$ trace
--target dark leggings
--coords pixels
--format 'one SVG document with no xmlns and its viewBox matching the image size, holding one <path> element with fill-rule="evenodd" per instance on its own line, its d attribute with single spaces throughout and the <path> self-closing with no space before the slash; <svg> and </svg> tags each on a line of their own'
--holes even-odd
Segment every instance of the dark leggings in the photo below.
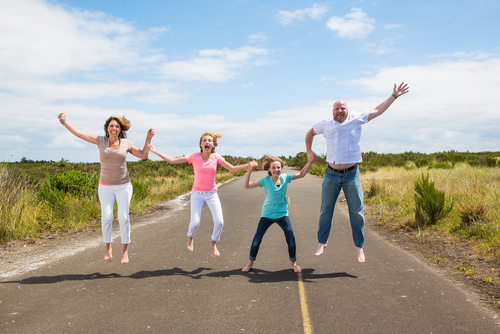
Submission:
<svg viewBox="0 0 500 334">
<path fill-rule="evenodd" d="M 262 217 L 261 218 L 258 225 L 257 230 L 253 239 L 250 251 L 250 255 L 249 259 L 252 261 L 255 261 L 264 235 L 268 229 L 272 224 L 276 223 L 280 226 L 283 231 L 285 235 L 286 241 L 288 245 L 288 249 L 289 257 L 291 262 L 296 262 L 296 246 L 293 231 L 290 220 L 288 216 L 284 216 L 284 217 L 273 219 Z"/>
</svg>

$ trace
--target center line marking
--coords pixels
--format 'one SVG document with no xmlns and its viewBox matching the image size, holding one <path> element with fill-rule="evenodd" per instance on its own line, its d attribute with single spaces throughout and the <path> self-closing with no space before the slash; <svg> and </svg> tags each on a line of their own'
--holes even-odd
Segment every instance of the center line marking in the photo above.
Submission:
<svg viewBox="0 0 500 334">
<path fill-rule="evenodd" d="M 304 286 L 302 278 L 302 274 L 300 271 L 298 274 L 298 278 L 299 291 L 301 306 L 303 322 L 304 332 L 306 334 L 312 334 L 312 326 L 310 321 L 306 298 Z"/>
</svg>

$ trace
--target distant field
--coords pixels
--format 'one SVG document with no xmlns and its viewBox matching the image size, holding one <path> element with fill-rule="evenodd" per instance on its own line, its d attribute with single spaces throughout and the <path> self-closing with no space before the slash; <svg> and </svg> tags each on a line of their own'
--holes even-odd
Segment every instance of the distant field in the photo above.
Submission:
<svg viewBox="0 0 500 334">
<path fill-rule="evenodd" d="M 442 190 L 454 203 L 453 211 L 444 219 L 429 229 L 455 235 L 462 238 L 471 238 L 487 244 L 492 249 L 498 249 L 500 244 L 499 223 L 500 183 L 498 163 L 500 152 L 465 153 L 451 151 L 429 154 L 410 152 L 394 154 L 363 153 L 363 162 L 360 167 L 366 202 L 379 203 L 394 217 L 393 221 L 408 229 L 415 228 L 414 182 L 424 174 L 434 181 L 436 188 Z M 43 231 L 84 229 L 89 226 L 99 224 L 100 208 L 96 190 L 100 165 L 96 163 L 84 164 L 65 161 L 32 161 L 23 157 L 20 163 L 0 163 L 0 242 L 5 243 L 12 239 L 37 238 Z M 162 201 L 190 190 L 193 180 L 193 171 L 190 164 L 170 165 L 162 161 L 146 161 L 128 162 L 129 173 L 133 181 L 134 193 L 131 205 L 131 212 L 140 212 Z M 460 222 L 464 208 L 481 206 L 485 206 L 481 217 L 466 227 Z M 302 168 L 307 162 L 306 154 L 302 152 L 293 157 L 282 157 L 288 166 Z M 320 155 L 309 172 L 322 177 L 326 164 L 325 157 Z M 216 180 L 220 182 L 233 178 L 232 174 L 220 168 Z M 226 156 L 226 160 L 235 165 L 248 162 L 250 158 L 238 158 Z"/>
</svg>

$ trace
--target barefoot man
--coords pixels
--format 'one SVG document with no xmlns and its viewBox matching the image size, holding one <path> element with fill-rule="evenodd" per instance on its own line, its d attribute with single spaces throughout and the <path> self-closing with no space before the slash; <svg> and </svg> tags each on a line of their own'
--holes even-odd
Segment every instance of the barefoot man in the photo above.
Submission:
<svg viewBox="0 0 500 334">
<path fill-rule="evenodd" d="M 350 113 L 345 102 L 340 100 L 335 102 L 333 106 L 333 118 L 329 117 L 317 123 L 307 132 L 305 140 L 308 157 L 316 155 L 312 150 L 313 137 L 321 133 L 325 137 L 327 148 L 327 165 L 322 186 L 322 193 L 318 232 L 318 246 L 315 255 L 319 256 L 323 254 L 324 249 L 327 245 L 331 229 L 335 204 L 341 189 L 343 189 L 348 206 L 353 238 L 357 251 L 357 258 L 360 263 L 366 262 L 363 250 L 364 238 L 364 223 L 363 192 L 360 181 L 358 166 L 362 159 L 359 143 L 361 136 L 361 125 L 368 122 L 384 113 L 398 97 L 409 92 L 408 84 L 401 83 L 398 87 L 394 84 L 393 93 L 373 110 L 360 113 Z"/>
</svg>

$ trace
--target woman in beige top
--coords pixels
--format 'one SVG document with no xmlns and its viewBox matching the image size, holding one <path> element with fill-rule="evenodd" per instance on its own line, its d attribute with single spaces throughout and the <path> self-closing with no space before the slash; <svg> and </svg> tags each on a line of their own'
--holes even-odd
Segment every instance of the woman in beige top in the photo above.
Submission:
<svg viewBox="0 0 500 334">
<path fill-rule="evenodd" d="M 123 118 L 112 116 L 107 119 L 104 126 L 105 136 L 92 135 L 81 131 L 69 123 L 66 119 L 66 113 L 63 112 L 58 115 L 59 121 L 72 133 L 79 138 L 99 146 L 101 168 L 98 192 L 99 198 L 101 205 L 101 216 L 103 239 L 106 245 L 105 261 L 112 261 L 112 246 L 111 248 L 112 237 L 113 207 L 116 199 L 118 210 L 117 214 L 120 225 L 120 230 L 122 246 L 122 251 L 121 264 L 125 264 L 129 262 L 128 255 L 128 245 L 130 242 L 130 230 L 129 207 L 132 194 L 132 185 L 129 176 L 126 163 L 127 152 L 141 159 L 147 159 L 149 152 L 149 146 L 155 133 L 152 127 L 148 130 L 145 144 L 142 150 L 133 145 L 126 137 L 126 131 L 131 127 L 131 123 L 124 117 Z"/>
</svg>

